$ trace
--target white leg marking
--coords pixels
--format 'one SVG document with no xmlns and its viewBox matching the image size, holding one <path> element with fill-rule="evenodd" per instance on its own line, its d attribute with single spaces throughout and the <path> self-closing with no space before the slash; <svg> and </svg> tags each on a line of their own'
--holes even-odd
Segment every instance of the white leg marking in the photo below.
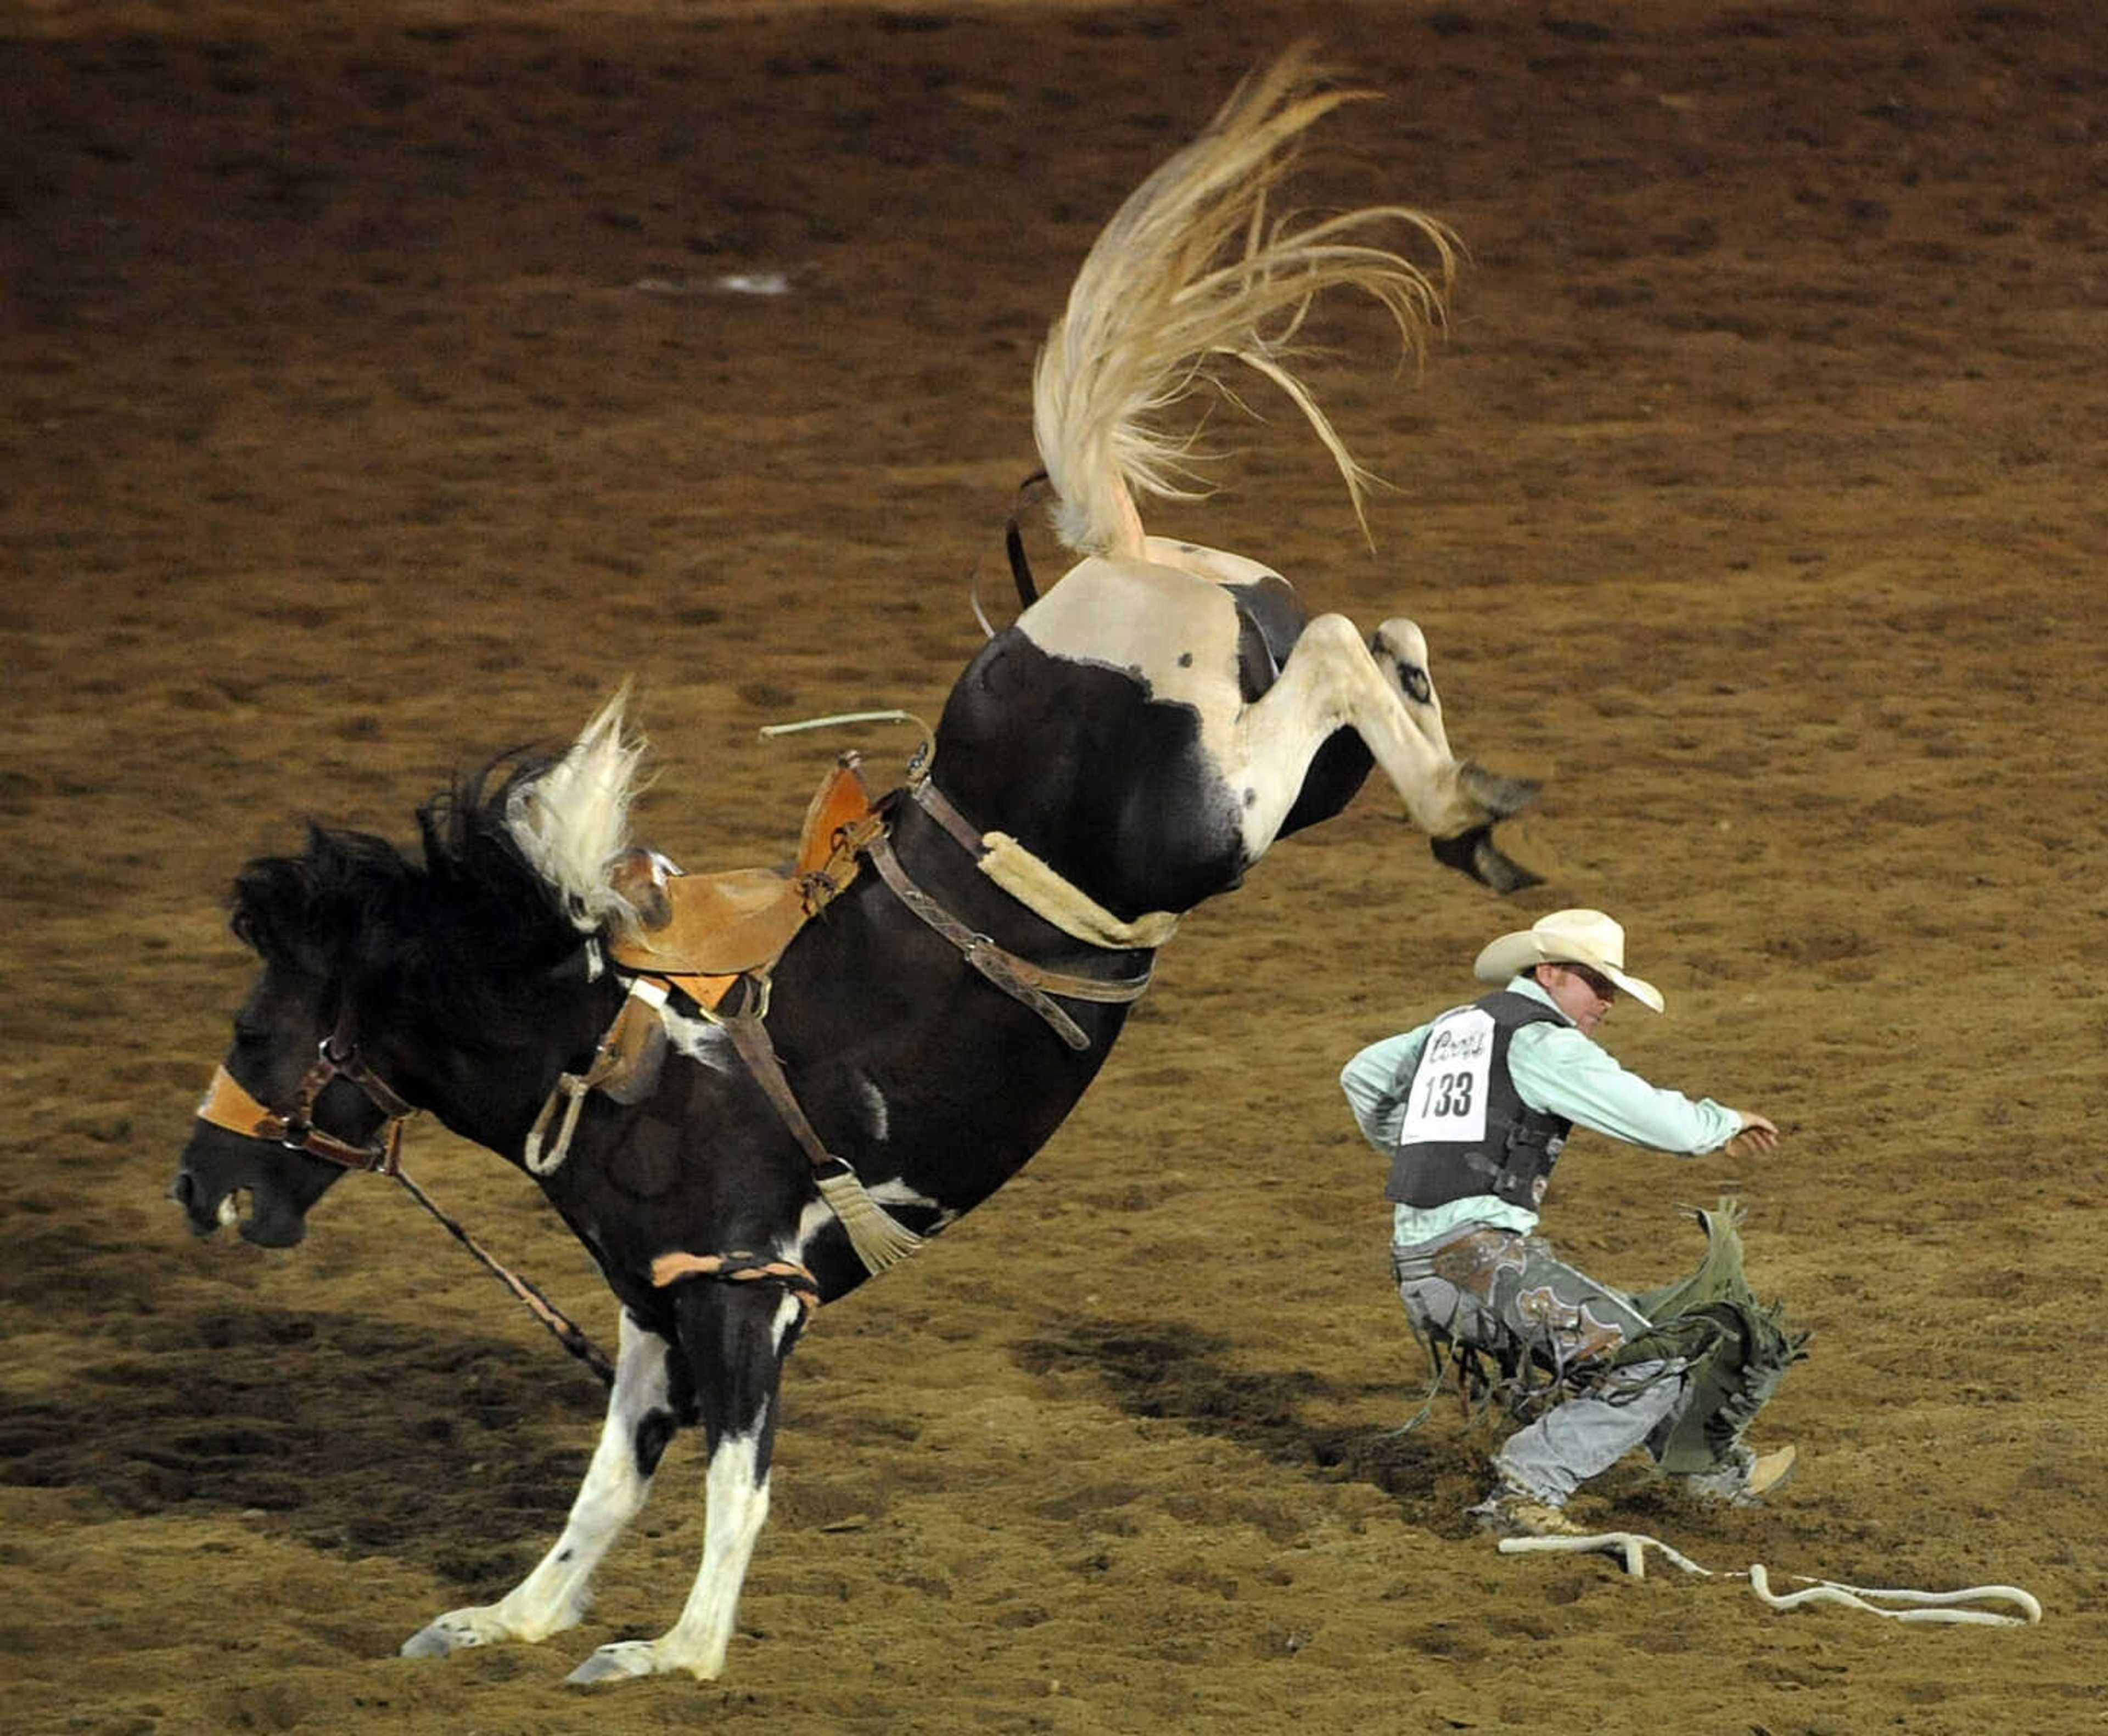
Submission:
<svg viewBox="0 0 2108 1736">
<path fill-rule="evenodd" d="M 1094 558 L 1081 562 L 1020 619 L 1020 630 L 1050 654 L 1129 669 L 1159 701 L 1190 704 L 1199 715 L 1200 746 L 1216 764 L 1238 805 L 1248 860 L 1257 861 L 1278 834 L 1318 749 L 1333 730 L 1349 726 L 1363 739 L 1417 825 L 1433 837 L 1453 836 L 1492 817 L 1462 787 L 1426 667 L 1426 639 L 1411 621 L 1386 621 L 1373 654 L 1350 620 L 1336 614 L 1318 615 L 1306 624 L 1272 686 L 1253 704 L 1243 704 L 1236 683 L 1237 617 L 1233 602 L 1210 573 L 1264 572 L 1239 555 L 1196 547 L 1173 549 L 1182 565 Z M 1400 679 L 1409 670 L 1420 699 Z"/>
<path fill-rule="evenodd" d="M 1412 698 L 1398 679 L 1401 668 L 1426 672 L 1425 638 L 1411 622 L 1390 621 L 1380 631 L 1381 662 L 1345 616 L 1325 614 L 1308 623 L 1272 687 L 1237 715 L 1233 748 L 1222 757 L 1223 771 L 1241 799 L 1246 842 L 1254 860 L 1272 840 L 1293 805 L 1318 747 L 1337 727 L 1351 726 L 1367 744 L 1417 825 L 1432 837 L 1449 837 L 1489 817 L 1462 787 L 1430 679 L 1423 700 Z"/>
<path fill-rule="evenodd" d="M 734 1627 L 738 1597 L 769 1506 L 768 1482 L 757 1474 L 760 1431 L 766 1412 L 751 1432 L 727 1437 L 718 1443 L 710 1459 L 706 1481 L 708 1504 L 705 1551 L 699 1573 L 680 1617 L 673 1627 L 655 1640 L 617 1643 L 597 1649 L 566 1680 L 582 1684 L 685 1671 L 700 1680 L 714 1680 L 721 1671 Z"/>
<path fill-rule="evenodd" d="M 779 1359 L 786 1355 L 786 1346 L 790 1333 L 804 1317 L 805 1310 L 797 1299 L 786 1293 L 781 1298 L 771 1328 L 772 1345 Z"/>
<path fill-rule="evenodd" d="M 576 1625 L 589 1606 L 592 1576 L 620 1531 L 644 1505 L 651 1481 L 638 1470 L 635 1430 L 643 1417 L 666 1403 L 668 1342 L 637 1325 L 626 1313 L 622 1317 L 615 1380 L 599 1442 L 559 1540 L 520 1584 L 496 1604 L 459 1608 L 439 1617 L 403 1645 L 402 1655 L 423 1657 L 507 1640 L 537 1641 Z"/>
</svg>

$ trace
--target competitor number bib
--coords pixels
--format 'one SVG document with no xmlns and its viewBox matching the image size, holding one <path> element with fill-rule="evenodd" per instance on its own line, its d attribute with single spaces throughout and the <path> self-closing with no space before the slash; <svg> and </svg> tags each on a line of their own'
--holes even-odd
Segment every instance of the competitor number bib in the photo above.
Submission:
<svg viewBox="0 0 2108 1736">
<path fill-rule="evenodd" d="M 1413 1077 L 1399 1139 L 1400 1144 L 1477 1142 L 1484 1137 L 1487 1091 L 1494 1046 L 1495 1023 L 1490 1014 L 1472 1005 L 1444 1014 L 1430 1032 Z"/>
</svg>

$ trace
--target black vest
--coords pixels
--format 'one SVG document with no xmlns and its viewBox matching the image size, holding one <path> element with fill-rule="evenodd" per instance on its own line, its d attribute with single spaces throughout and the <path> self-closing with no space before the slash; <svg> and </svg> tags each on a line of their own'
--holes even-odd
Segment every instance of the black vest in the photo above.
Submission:
<svg viewBox="0 0 2108 1736">
<path fill-rule="evenodd" d="M 1385 1193 L 1391 1201 L 1424 1210 L 1469 1197 L 1491 1195 L 1533 1212 L 1538 1208 L 1572 1123 L 1569 1119 L 1533 1110 L 1523 1103 L 1509 1075 L 1507 1055 L 1515 1031 L 1531 1023 L 1565 1022 L 1561 1014 L 1528 996 L 1502 990 L 1440 1015 L 1430 1029 L 1406 1100 L 1406 1114 Z"/>
</svg>

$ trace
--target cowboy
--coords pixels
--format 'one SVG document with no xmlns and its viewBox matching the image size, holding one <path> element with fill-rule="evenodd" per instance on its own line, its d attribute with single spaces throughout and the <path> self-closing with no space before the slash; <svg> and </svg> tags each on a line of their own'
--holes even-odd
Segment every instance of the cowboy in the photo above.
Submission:
<svg viewBox="0 0 2108 1736">
<path fill-rule="evenodd" d="M 1540 1412 L 1498 1450 L 1493 1492 L 1471 1512 L 1486 1528 L 1510 1534 L 1574 1534 L 1565 1507 L 1579 1486 L 1641 1444 L 1700 1499 L 1745 1504 L 1779 1485 L 1793 1468 L 1792 1446 L 1760 1456 L 1742 1444 L 1741 1432 L 1799 1351 L 1741 1282 L 1737 1243 L 1703 1271 L 1718 1281 L 1701 1296 L 1687 1284 L 1646 1298 L 1624 1295 L 1559 1261 L 1532 1231 L 1561 1148 L 1574 1126 L 1671 1153 L 1764 1156 L 1776 1149 L 1780 1134 L 1765 1116 L 1654 1086 L 1618 1064 L 1592 1037 L 1621 992 L 1658 1013 L 1664 998 L 1652 985 L 1625 972 L 1624 929 L 1600 911 L 1568 908 L 1493 942 L 1476 958 L 1474 976 L 1498 990 L 1362 1050 L 1343 1069 L 1340 1082 L 1364 1136 L 1393 1159 L 1386 1194 L 1395 1205 L 1392 1265 L 1410 1321 L 1440 1368 L 1445 1350 L 1475 1371 L 1496 1363 L 1525 1414 Z M 1667 1321 L 1645 1305 L 1673 1295 L 1679 1315 Z"/>
</svg>

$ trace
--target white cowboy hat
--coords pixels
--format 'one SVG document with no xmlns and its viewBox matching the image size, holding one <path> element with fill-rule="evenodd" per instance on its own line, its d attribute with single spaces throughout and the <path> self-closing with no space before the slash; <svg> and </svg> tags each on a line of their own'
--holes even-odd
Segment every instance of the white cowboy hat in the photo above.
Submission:
<svg viewBox="0 0 2108 1736">
<path fill-rule="evenodd" d="M 1542 917 L 1529 929 L 1507 933 L 1489 943 L 1478 956 L 1474 967 L 1476 979 L 1498 985 L 1539 964 L 1577 964 L 1595 970 L 1655 1012 L 1664 1010 L 1663 996 L 1651 984 L 1624 973 L 1624 930 L 1618 922 L 1599 911 L 1583 908 L 1556 911 Z"/>
</svg>

